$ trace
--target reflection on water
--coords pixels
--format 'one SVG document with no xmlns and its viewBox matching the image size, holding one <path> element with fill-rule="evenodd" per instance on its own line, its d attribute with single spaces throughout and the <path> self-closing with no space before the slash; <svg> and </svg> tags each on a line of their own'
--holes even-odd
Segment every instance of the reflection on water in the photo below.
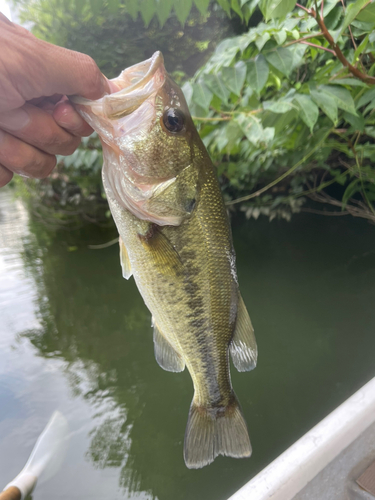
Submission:
<svg viewBox="0 0 375 500">
<path fill-rule="evenodd" d="M 154 358 L 150 317 L 132 279 L 127 282 L 121 278 L 117 246 L 91 251 L 87 245 L 107 242 L 116 236 L 113 231 L 92 227 L 73 233 L 52 233 L 29 222 L 22 205 L 11 201 L 9 192 L 0 190 L 0 444 L 2 450 L 10 450 L 6 460 L 0 456 L 0 486 L 17 473 L 53 409 L 58 408 L 67 415 L 74 435 L 67 459 L 58 474 L 35 492 L 34 500 L 52 498 L 89 498 L 225 499 L 336 406 L 374 375 L 375 279 L 375 228 L 362 221 L 305 215 L 295 217 L 291 223 L 264 220 L 235 223 L 234 236 L 241 289 L 255 326 L 259 347 L 259 365 L 253 373 L 233 373 L 233 382 L 247 419 L 254 452 L 249 460 L 236 460 L 221 457 L 208 467 L 195 471 L 185 469 L 182 454 L 183 438 L 192 392 L 191 380 L 187 373 L 168 373 L 159 368 Z"/>
</svg>

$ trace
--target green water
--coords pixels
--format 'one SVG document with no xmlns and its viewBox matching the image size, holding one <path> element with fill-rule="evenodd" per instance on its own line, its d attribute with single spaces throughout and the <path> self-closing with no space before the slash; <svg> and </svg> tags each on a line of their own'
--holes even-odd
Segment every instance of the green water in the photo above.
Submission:
<svg viewBox="0 0 375 500">
<path fill-rule="evenodd" d="M 182 455 L 184 433 L 192 392 L 192 384 L 188 373 L 173 374 L 163 371 L 154 360 L 150 316 L 131 278 L 127 283 L 121 276 L 117 245 L 101 250 L 90 250 L 87 245 L 107 242 L 116 236 L 113 230 L 94 226 L 73 233 L 48 231 L 36 222 L 30 223 L 27 213 L 20 203 L 13 201 L 8 190 L 0 190 L 0 487 L 4 485 L 19 472 L 53 410 L 60 409 L 68 418 L 72 436 L 65 462 L 53 478 L 37 487 L 33 495 L 34 500 L 61 499 L 157 499 L 161 500 L 210 499 L 224 500 L 344 400 L 375 375 L 375 227 L 362 220 L 343 217 L 325 217 L 308 214 L 296 215 L 291 222 L 235 219 L 233 229 L 241 291 L 255 326 L 259 349 L 259 364 L 254 372 L 239 374 L 232 368 L 233 383 L 247 420 L 253 447 L 253 456 L 245 461 L 219 457 L 213 464 L 201 470 L 187 470 Z"/>
</svg>

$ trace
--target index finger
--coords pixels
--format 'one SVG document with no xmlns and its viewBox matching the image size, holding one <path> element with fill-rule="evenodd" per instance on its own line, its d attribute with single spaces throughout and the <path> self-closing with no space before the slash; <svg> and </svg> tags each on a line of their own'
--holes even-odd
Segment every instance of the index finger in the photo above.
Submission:
<svg viewBox="0 0 375 500">
<path fill-rule="evenodd" d="M 94 60 L 89 56 L 85 54 L 49 44 L 43 41 L 44 47 L 45 57 L 42 68 L 46 78 L 44 87 L 45 95 L 59 94 L 68 95 L 79 95 L 88 99 L 97 99 L 110 92 L 109 82 L 100 71 Z"/>
</svg>

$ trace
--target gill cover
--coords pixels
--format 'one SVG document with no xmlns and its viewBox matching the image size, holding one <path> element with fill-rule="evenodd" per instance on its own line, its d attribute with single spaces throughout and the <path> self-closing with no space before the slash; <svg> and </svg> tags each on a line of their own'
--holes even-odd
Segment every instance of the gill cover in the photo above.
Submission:
<svg viewBox="0 0 375 500">
<path fill-rule="evenodd" d="M 151 221 L 159 225 L 178 225 L 193 211 L 198 195 L 198 169 L 196 165 L 196 157 L 199 151 L 194 146 L 197 134 L 189 113 L 187 105 L 181 90 L 170 78 L 165 70 L 162 53 L 156 52 L 150 59 L 126 69 L 113 82 L 120 90 L 95 101 L 91 101 L 77 96 L 71 98 L 77 110 L 99 135 L 102 141 L 104 162 L 103 169 L 103 181 L 109 200 L 113 199 L 140 219 Z"/>
</svg>

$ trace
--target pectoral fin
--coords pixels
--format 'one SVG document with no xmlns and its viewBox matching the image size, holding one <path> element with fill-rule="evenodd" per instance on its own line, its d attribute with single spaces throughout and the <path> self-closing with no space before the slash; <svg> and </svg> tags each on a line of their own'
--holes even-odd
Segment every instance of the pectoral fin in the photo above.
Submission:
<svg viewBox="0 0 375 500">
<path fill-rule="evenodd" d="M 120 259 L 122 270 L 123 277 L 128 280 L 131 277 L 132 273 L 131 267 L 128 254 L 126 247 L 121 238 L 120 236 L 119 238 L 120 254 Z"/>
<path fill-rule="evenodd" d="M 230 351 L 233 362 L 238 371 L 242 372 L 245 371 L 249 371 L 255 368 L 257 360 L 257 349 L 256 340 L 254 334 L 254 330 L 248 313 L 246 307 L 240 294 L 239 295 L 238 308 L 235 332 L 230 345 Z"/>
<path fill-rule="evenodd" d="M 181 356 L 180 356 L 162 334 L 153 318 L 152 322 L 154 329 L 154 347 L 155 357 L 160 367 L 167 371 L 174 372 L 179 372 L 183 371 L 185 367 L 185 363 Z"/>
<path fill-rule="evenodd" d="M 146 234 L 139 234 L 139 237 L 150 258 L 160 273 L 171 276 L 181 275 L 183 272 L 183 266 L 179 254 L 167 237 L 163 234 L 158 226 L 154 224 L 151 224 Z"/>
</svg>

